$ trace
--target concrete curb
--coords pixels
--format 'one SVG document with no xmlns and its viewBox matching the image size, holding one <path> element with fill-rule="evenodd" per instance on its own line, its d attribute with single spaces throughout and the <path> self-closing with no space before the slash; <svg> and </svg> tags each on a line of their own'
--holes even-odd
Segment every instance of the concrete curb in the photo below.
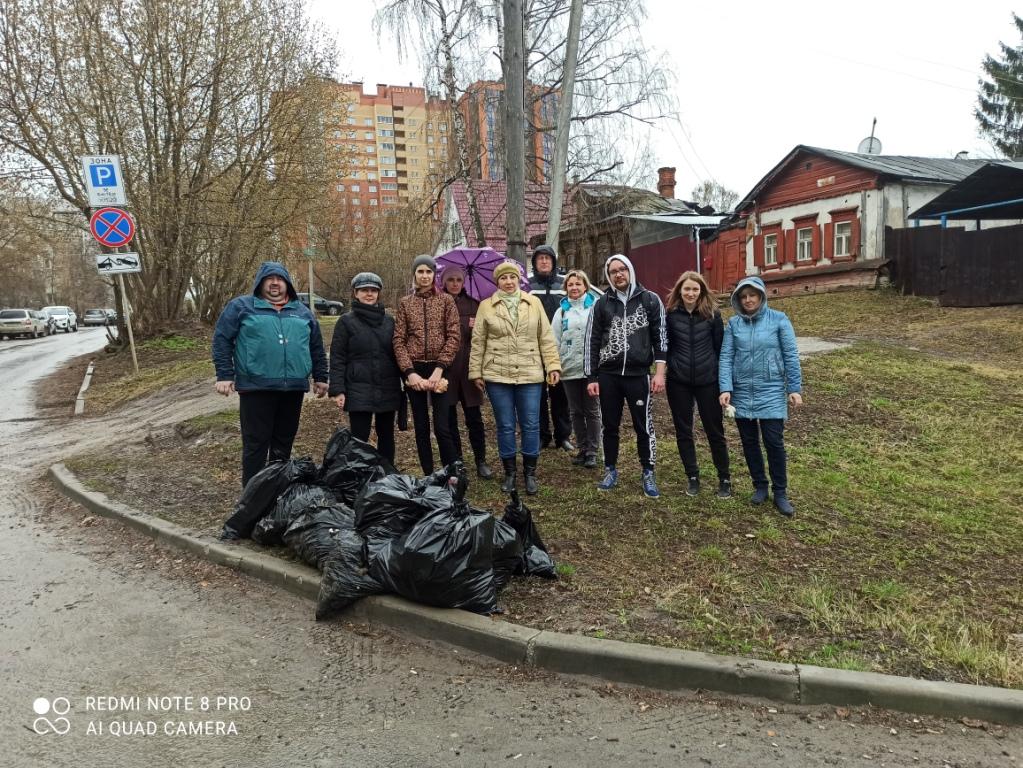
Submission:
<svg viewBox="0 0 1023 768">
<path fill-rule="evenodd" d="M 80 415 L 84 413 L 85 405 L 85 393 L 89 388 L 94 369 L 94 361 L 90 361 L 81 386 L 77 394 L 74 409 L 74 415 Z"/>
<path fill-rule="evenodd" d="M 902 711 L 957 719 L 966 717 L 1014 725 L 1023 724 L 1023 690 L 942 682 L 717 655 L 538 630 L 458 610 L 431 608 L 391 595 L 364 598 L 347 610 L 346 617 L 387 625 L 427 639 L 455 645 L 509 663 L 665 690 L 704 690 L 760 697 L 787 704 L 855 706 L 869 705 Z M 190 530 L 108 499 L 104 494 L 87 490 L 63 464 L 54 464 L 48 474 L 63 493 L 96 514 L 118 520 L 150 536 L 218 564 L 229 566 L 314 601 L 318 598 L 320 574 L 307 566 L 289 563 L 278 558 L 197 536 Z"/>
</svg>

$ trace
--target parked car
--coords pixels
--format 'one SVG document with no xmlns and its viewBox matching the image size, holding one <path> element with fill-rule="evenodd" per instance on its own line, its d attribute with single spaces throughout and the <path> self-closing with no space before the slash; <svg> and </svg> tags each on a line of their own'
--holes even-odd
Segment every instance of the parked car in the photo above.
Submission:
<svg viewBox="0 0 1023 768">
<path fill-rule="evenodd" d="M 37 313 L 46 325 L 46 334 L 47 336 L 55 334 L 57 330 L 55 319 L 43 310 L 38 310 Z"/>
<path fill-rule="evenodd" d="M 46 323 L 36 310 L 20 308 L 0 310 L 0 336 L 13 338 L 17 336 L 37 338 L 47 335 Z"/>
<path fill-rule="evenodd" d="M 68 306 L 55 306 L 44 307 L 43 312 L 54 318 L 57 329 L 66 333 L 78 331 L 78 322 L 76 313 Z"/>
<path fill-rule="evenodd" d="M 83 316 L 83 324 L 86 326 L 103 326 L 107 325 L 109 320 L 106 309 L 95 308 L 86 310 Z"/>
<path fill-rule="evenodd" d="M 314 306 L 316 311 L 322 313 L 335 316 L 343 313 L 345 305 L 342 301 L 329 300 L 313 293 L 314 299 Z M 309 307 L 309 294 L 305 292 L 303 293 L 298 293 L 298 299 Z"/>
<path fill-rule="evenodd" d="M 108 321 L 110 323 L 116 323 L 117 319 L 117 314 L 115 309 L 111 308 L 106 308 L 104 311 L 106 312 Z"/>
</svg>

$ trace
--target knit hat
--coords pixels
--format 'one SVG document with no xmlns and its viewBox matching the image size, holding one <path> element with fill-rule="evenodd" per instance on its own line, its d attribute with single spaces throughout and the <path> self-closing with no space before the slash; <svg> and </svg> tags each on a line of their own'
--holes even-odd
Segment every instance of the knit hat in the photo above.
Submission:
<svg viewBox="0 0 1023 768">
<path fill-rule="evenodd" d="M 519 266 L 517 262 L 509 260 L 505 260 L 496 266 L 493 273 L 493 278 L 495 282 L 504 274 L 513 274 L 520 279 L 522 274 Z"/>
<path fill-rule="evenodd" d="M 411 270 L 414 273 L 418 267 L 424 265 L 430 268 L 433 273 L 437 271 L 436 263 L 433 258 L 433 257 L 428 254 L 420 254 L 413 259 Z"/>
<path fill-rule="evenodd" d="M 376 273 L 370 272 L 360 272 L 351 280 L 351 286 L 353 291 L 363 288 L 375 288 L 378 290 L 383 290 L 383 284 L 381 279 Z"/>
<path fill-rule="evenodd" d="M 442 279 L 445 281 L 452 277 L 460 277 L 464 281 L 466 277 L 466 272 L 462 267 L 455 265 L 448 265 L 443 268 Z"/>
</svg>

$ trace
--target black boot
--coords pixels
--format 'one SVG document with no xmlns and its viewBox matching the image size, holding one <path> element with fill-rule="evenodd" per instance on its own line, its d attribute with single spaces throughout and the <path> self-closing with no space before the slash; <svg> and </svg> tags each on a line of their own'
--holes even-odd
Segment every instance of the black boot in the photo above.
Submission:
<svg viewBox="0 0 1023 768">
<path fill-rule="evenodd" d="M 538 457 L 534 456 L 527 456 L 523 455 L 523 469 L 526 493 L 529 495 L 535 495 L 538 491 L 538 486 L 535 475 L 537 465 Z"/>
<path fill-rule="evenodd" d="M 475 467 L 476 465 L 477 474 L 480 479 L 490 479 L 493 477 L 493 473 L 490 467 L 485 460 L 481 458 L 476 461 Z"/>
<path fill-rule="evenodd" d="M 504 481 L 501 488 L 504 493 L 510 493 L 515 491 L 516 469 L 516 457 L 512 457 L 502 459 L 504 471 Z"/>
</svg>

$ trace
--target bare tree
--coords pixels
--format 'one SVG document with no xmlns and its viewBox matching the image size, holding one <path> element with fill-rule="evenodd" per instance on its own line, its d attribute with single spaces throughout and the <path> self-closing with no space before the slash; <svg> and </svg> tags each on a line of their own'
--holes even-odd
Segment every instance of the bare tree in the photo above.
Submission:
<svg viewBox="0 0 1023 768">
<path fill-rule="evenodd" d="M 691 193 L 692 201 L 705 205 L 711 205 L 717 212 L 730 212 L 740 197 L 739 193 L 725 187 L 717 181 L 710 179 L 705 179 L 693 188 Z"/>
<path fill-rule="evenodd" d="M 430 252 L 432 243 L 433 223 L 426 211 L 429 205 L 425 198 L 413 198 L 404 205 L 368 211 L 343 210 L 344 206 L 340 199 L 335 199 L 335 215 L 326 218 L 316 227 L 315 238 L 324 245 L 323 260 L 317 264 L 317 279 L 336 295 L 349 295 L 351 279 L 356 273 L 367 270 L 377 272 L 385 282 L 382 300 L 388 306 L 395 306 L 398 298 L 406 294 L 411 286 L 411 254 Z"/>
<path fill-rule="evenodd" d="M 306 20 L 299 0 L 196 0 L 187 4 L 167 0 L 0 0 L 0 150 L 18 153 L 39 163 L 63 200 L 84 214 L 89 210 L 78 158 L 82 154 L 120 154 L 127 197 L 139 227 L 134 246 L 142 255 L 145 270 L 128 281 L 134 314 L 143 333 L 172 324 L 182 311 L 187 295 L 197 296 L 206 320 L 228 295 L 248 286 L 256 260 L 282 254 L 283 233 L 321 207 L 325 182 L 313 148 L 323 151 L 322 99 L 329 89 L 302 87 L 333 68 L 333 55 Z"/>
<path fill-rule="evenodd" d="M 640 26 L 646 14 L 643 0 L 586 0 L 583 9 L 574 84 L 570 134 L 569 173 L 621 184 L 627 181 L 637 157 L 633 151 L 636 143 L 622 141 L 623 136 L 634 135 L 636 126 L 652 126 L 676 113 L 676 105 L 670 89 L 670 74 L 662 68 L 643 42 Z M 555 122 L 564 78 L 571 0 L 532 0 L 526 4 L 527 51 L 527 92 L 536 106 L 527 112 L 532 118 L 529 130 L 538 134 L 545 165 L 553 154 Z"/>
</svg>

